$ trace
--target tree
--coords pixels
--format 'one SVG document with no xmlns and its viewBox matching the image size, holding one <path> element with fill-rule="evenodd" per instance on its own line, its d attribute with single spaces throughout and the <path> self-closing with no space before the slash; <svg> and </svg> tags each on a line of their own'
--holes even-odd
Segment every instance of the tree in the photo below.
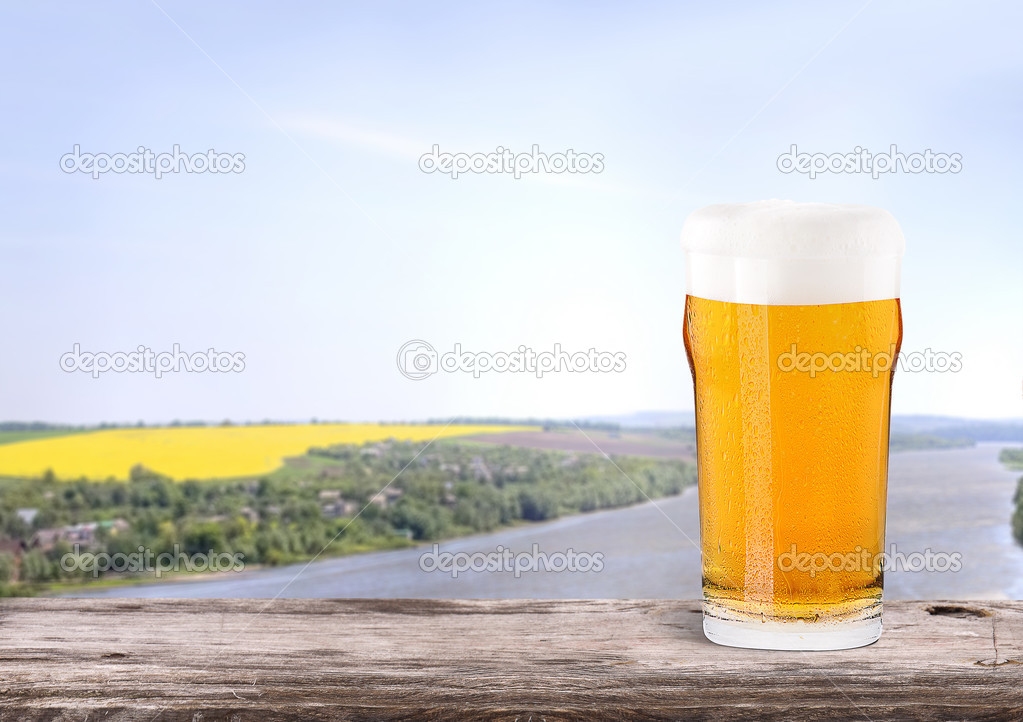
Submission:
<svg viewBox="0 0 1023 722">
<path fill-rule="evenodd" d="M 543 488 L 523 489 L 519 495 L 522 518 L 531 521 L 541 521 L 558 518 L 560 512 L 558 497 L 553 491 Z"/>
<path fill-rule="evenodd" d="M 392 516 L 392 523 L 395 528 L 404 528 L 412 531 L 414 540 L 430 540 L 438 538 L 444 534 L 448 527 L 448 517 L 451 513 L 447 508 L 427 504 L 424 500 L 403 497 L 395 506 Z"/>
<path fill-rule="evenodd" d="M 0 553 L 0 583 L 7 583 L 15 580 L 17 568 L 17 560 L 15 556 L 7 551 Z"/>
</svg>

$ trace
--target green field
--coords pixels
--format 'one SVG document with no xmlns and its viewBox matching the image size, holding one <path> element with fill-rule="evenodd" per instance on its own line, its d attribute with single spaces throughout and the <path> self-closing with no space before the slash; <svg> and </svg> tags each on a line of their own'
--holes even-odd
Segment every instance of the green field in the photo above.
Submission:
<svg viewBox="0 0 1023 722">
<path fill-rule="evenodd" d="M 30 441 L 82 433 L 83 430 L 73 429 L 65 430 L 41 430 L 19 431 L 0 431 L 0 445 L 15 443 L 25 441 Z"/>
</svg>

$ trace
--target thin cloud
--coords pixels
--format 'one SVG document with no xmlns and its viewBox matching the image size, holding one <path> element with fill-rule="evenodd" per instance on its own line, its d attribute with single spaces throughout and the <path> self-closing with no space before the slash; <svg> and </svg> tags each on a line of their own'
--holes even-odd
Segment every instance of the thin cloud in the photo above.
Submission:
<svg viewBox="0 0 1023 722">
<path fill-rule="evenodd" d="M 421 155 L 430 148 L 431 144 L 423 141 L 354 125 L 321 116 L 286 116 L 280 123 L 291 131 L 330 142 L 396 158 L 418 161 Z"/>
<path fill-rule="evenodd" d="M 343 146 L 396 159 L 418 163 L 424 153 L 429 153 L 435 143 L 420 139 L 369 128 L 364 124 L 359 125 L 322 116 L 308 115 L 294 115 L 281 118 L 280 123 L 291 132 Z M 522 175 L 519 180 L 619 195 L 668 197 L 672 195 L 672 190 L 644 188 L 609 181 L 598 175 L 586 175 L 575 173 L 533 173 Z M 500 143 L 496 141 L 492 146 L 448 148 L 442 146 L 442 150 L 451 152 L 486 153 L 494 152 Z M 565 149 L 548 149 L 544 152 L 558 152 Z M 520 150 L 512 148 L 515 152 L 528 152 L 529 148 Z"/>
</svg>

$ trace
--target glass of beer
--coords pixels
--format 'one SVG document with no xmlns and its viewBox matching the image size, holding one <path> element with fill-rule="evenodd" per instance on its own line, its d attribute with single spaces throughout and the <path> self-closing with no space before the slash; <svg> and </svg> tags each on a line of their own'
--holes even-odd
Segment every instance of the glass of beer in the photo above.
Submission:
<svg viewBox="0 0 1023 722">
<path fill-rule="evenodd" d="M 694 381 L 702 552 L 704 631 L 710 641 L 737 647 L 816 650 L 852 648 L 872 643 L 880 637 L 891 384 L 902 335 L 899 284 L 904 241 L 900 226 L 888 212 L 874 207 L 773 201 L 703 207 L 688 218 L 681 233 L 687 268 L 684 341 Z"/>
</svg>

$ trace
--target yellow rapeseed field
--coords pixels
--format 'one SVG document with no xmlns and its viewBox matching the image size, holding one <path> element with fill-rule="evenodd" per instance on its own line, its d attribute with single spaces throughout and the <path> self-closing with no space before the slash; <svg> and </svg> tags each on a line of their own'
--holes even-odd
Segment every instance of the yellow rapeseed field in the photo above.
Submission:
<svg viewBox="0 0 1023 722">
<path fill-rule="evenodd" d="M 0 476 L 35 477 L 50 469 L 61 479 L 87 478 L 97 480 L 109 478 L 126 479 L 131 467 L 137 464 L 179 480 L 235 477 L 267 473 L 282 466 L 284 458 L 304 454 L 310 447 L 337 444 L 357 444 L 393 439 L 423 442 L 439 438 L 514 430 L 525 427 L 475 425 L 394 425 L 366 424 L 305 424 L 301 425 L 281 425 L 112 429 L 0 445 Z"/>
</svg>

